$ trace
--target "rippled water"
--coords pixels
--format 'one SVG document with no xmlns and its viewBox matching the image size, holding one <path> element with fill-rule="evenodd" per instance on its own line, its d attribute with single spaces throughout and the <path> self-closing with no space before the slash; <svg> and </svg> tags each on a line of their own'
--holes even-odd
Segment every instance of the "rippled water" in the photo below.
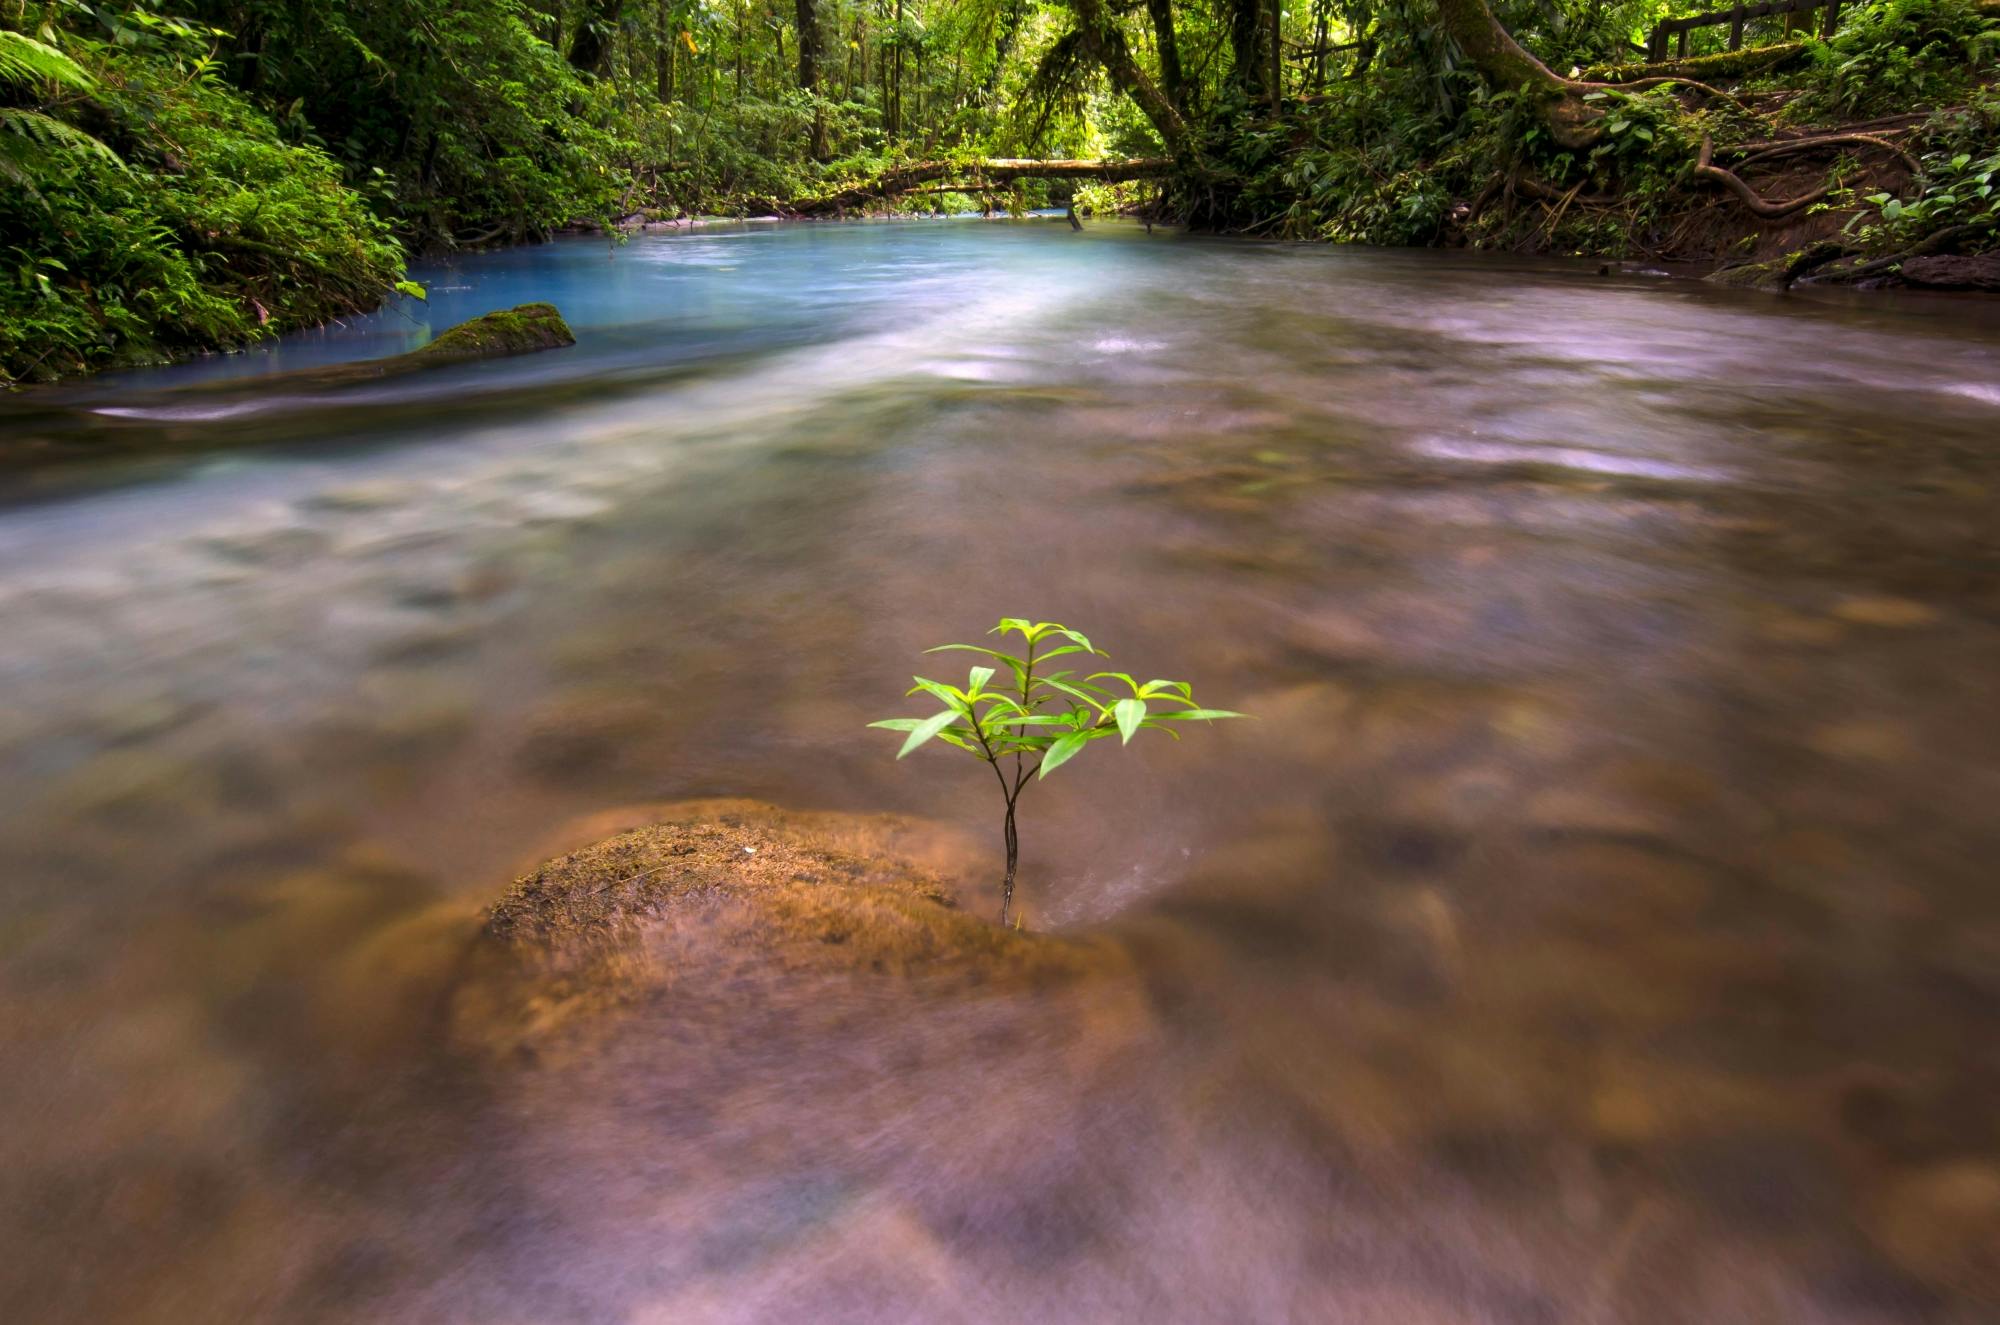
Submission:
<svg viewBox="0 0 2000 1325">
<path fill-rule="evenodd" d="M 434 300 L 252 354 L 0 402 L 0 1153 L 0 1319 L 12 1321 L 692 1321 L 1987 1322 L 2000 1315 L 2000 494 L 2000 322 L 1978 303 L 1785 300 L 1456 256 L 1212 243 L 1103 225 L 940 223 L 741 229 L 517 250 L 423 273 Z M 607 806 L 724 794 L 834 809 L 912 811 L 996 839 L 984 770 L 931 756 L 898 764 L 864 722 L 893 712 L 921 648 L 1016 612 L 1072 620 L 1126 660 L 1259 720 L 1078 762 L 1024 811 L 1024 895 L 1033 926 L 1110 935 L 1134 954 L 1145 1027 L 1091 1054 L 1049 1048 L 1113 1015 L 1090 1001 L 928 1011 L 835 981 L 812 1034 L 753 989 L 716 1001 L 735 1033 L 697 1053 L 662 1042 L 499 1083 L 454 1061 L 437 1010 L 480 904 Z M 466 315 L 545 297 L 571 317 L 577 348 L 329 395 L 271 372 L 403 349 Z"/>
</svg>

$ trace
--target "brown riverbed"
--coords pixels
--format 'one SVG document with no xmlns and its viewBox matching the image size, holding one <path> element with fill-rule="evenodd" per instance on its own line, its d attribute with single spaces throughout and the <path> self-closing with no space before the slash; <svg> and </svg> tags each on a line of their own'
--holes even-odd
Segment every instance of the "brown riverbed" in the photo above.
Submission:
<svg viewBox="0 0 2000 1325">
<path fill-rule="evenodd" d="M 1984 1322 L 2000 1316 L 2000 687 L 2000 324 L 1976 303 L 1781 299 L 1452 255 L 1224 244 L 1094 226 L 759 227 L 544 247 L 429 273 L 438 321 L 551 297 L 577 327 L 576 349 L 338 399 L 259 394 L 256 371 L 403 348 L 426 330 L 390 315 L 280 350 L 8 405 L 0 427 L 63 444 L 107 439 L 126 459 L 7 475 L 0 545 L 0 1319 L 25 1322 L 800 1321 Z M 1069 620 L 1142 674 L 1178 677 L 1257 720 L 1087 753 L 1022 805 L 1028 923 L 1123 953 L 1116 979 L 966 1001 L 859 974 L 736 966 L 595 1045 L 498 1061 L 471 1050 L 453 991 L 479 909 L 535 858 L 617 825 L 608 807 L 718 795 L 938 821 L 932 862 L 988 908 L 1000 835 L 988 774 L 947 750 L 896 762 L 885 732 L 922 649 L 1018 613 Z M 231 373 L 247 383 L 187 405 L 162 390 Z"/>
</svg>

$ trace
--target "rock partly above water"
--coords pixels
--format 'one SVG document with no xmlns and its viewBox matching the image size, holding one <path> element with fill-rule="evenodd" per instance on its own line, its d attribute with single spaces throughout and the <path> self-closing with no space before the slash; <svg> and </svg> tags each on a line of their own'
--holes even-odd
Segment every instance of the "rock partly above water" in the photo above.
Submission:
<svg viewBox="0 0 2000 1325">
<path fill-rule="evenodd" d="M 266 393 L 274 385 L 326 387 L 399 376 L 481 360 L 510 357 L 575 345 L 575 336 L 553 304 L 537 302 L 492 312 L 451 327 L 423 346 L 407 353 L 352 363 L 307 369 L 260 379 L 258 388 Z M 221 382 L 213 390 L 235 389 L 237 382 Z"/>
<path fill-rule="evenodd" d="M 575 345 L 575 337 L 557 309 L 547 302 L 535 302 L 489 313 L 450 328 L 422 348 L 383 362 L 408 361 L 420 367 L 471 360 L 504 357 Z"/>
<path fill-rule="evenodd" d="M 618 1009 L 669 999 L 692 1021 L 735 1018 L 715 997 L 727 992 L 736 1009 L 765 1020 L 789 1007 L 815 1020 L 829 1012 L 828 982 L 895 999 L 918 988 L 926 1001 L 955 994 L 1029 994 L 1097 976 L 1130 972 L 1129 957 L 1107 940 L 1078 941 L 999 927 L 958 907 L 939 869 L 921 861 L 926 825 L 896 817 L 792 812 L 749 800 L 696 801 L 664 808 L 664 819 L 548 861 L 518 881 L 491 910 L 458 1004 L 460 1031 L 496 1049 L 550 1050 L 576 1030 L 585 1041 L 596 1037 L 589 1024 Z"/>
</svg>

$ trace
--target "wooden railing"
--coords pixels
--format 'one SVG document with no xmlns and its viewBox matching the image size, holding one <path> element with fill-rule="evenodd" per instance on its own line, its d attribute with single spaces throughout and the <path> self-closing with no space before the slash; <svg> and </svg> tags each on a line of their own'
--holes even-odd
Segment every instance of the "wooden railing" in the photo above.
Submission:
<svg viewBox="0 0 2000 1325">
<path fill-rule="evenodd" d="M 1835 30 L 1843 0 L 1759 0 L 1755 3 L 1738 3 L 1732 9 L 1683 18 L 1664 20 L 1653 29 L 1648 42 L 1648 58 L 1654 61 L 1665 60 L 1670 38 L 1678 37 L 1677 57 L 1686 58 L 1689 32 L 1698 28 L 1728 24 L 1730 28 L 1728 50 L 1741 49 L 1745 24 L 1750 19 L 1781 14 L 1808 13 L 1822 8 L 1827 12 L 1819 30 L 1829 37 Z"/>
</svg>

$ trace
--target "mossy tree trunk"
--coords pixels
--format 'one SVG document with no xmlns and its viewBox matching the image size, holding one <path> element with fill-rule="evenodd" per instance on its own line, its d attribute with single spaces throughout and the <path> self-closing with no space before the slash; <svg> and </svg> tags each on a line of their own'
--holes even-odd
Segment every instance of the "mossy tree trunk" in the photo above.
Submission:
<svg viewBox="0 0 2000 1325">
<path fill-rule="evenodd" d="M 1113 85 L 1132 99 L 1154 128 L 1170 156 L 1181 162 L 1191 159 L 1194 142 L 1185 117 L 1172 98 L 1139 66 L 1119 25 L 1103 0 L 1068 0 L 1088 55 L 1104 68 Z"/>
<path fill-rule="evenodd" d="M 1246 99 L 1256 101 L 1265 97 L 1267 50 L 1269 27 L 1265 17 L 1264 0 L 1229 0 L 1227 12 L 1234 79 Z"/>
<path fill-rule="evenodd" d="M 1603 114 L 1581 98 L 1588 87 L 1559 76 L 1519 44 L 1493 14 L 1486 0 L 1438 0 L 1438 11 L 1445 30 L 1469 62 L 1489 83 L 1500 89 L 1518 91 L 1535 100 L 1555 142 L 1569 149 L 1590 147 L 1600 139 Z"/>
</svg>

